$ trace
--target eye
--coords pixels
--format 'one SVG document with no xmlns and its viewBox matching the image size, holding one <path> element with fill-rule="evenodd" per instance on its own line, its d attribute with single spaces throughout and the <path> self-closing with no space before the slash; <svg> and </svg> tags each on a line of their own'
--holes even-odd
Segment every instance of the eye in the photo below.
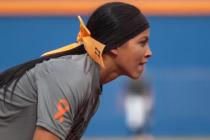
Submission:
<svg viewBox="0 0 210 140">
<path fill-rule="evenodd" d="M 138 43 L 139 44 L 144 47 L 148 42 L 148 40 L 143 40 Z"/>
</svg>

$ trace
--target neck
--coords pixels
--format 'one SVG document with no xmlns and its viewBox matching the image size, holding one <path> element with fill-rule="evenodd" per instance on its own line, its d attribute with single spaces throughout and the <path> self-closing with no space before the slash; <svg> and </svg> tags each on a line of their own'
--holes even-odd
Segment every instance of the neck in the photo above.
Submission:
<svg viewBox="0 0 210 140">
<path fill-rule="evenodd" d="M 117 67 L 117 66 L 114 62 L 111 57 L 104 55 L 104 60 L 105 68 L 100 67 L 100 84 L 105 84 L 115 79 L 119 76 L 121 75 L 121 73 Z"/>
</svg>

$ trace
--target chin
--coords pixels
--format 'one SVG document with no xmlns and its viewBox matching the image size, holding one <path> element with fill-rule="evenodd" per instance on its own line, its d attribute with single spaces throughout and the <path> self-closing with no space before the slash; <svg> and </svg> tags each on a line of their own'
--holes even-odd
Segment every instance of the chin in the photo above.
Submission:
<svg viewBox="0 0 210 140">
<path fill-rule="evenodd" d="M 126 75 L 132 79 L 136 80 L 139 79 L 142 73 L 133 73 L 135 74 Z"/>
</svg>

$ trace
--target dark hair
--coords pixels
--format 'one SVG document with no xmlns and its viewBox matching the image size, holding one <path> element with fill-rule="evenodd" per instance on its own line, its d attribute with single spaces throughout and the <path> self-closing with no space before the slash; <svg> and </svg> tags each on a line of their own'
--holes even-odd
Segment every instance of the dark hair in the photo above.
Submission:
<svg viewBox="0 0 210 140">
<path fill-rule="evenodd" d="M 114 48 L 118 47 L 146 29 L 149 28 L 149 24 L 145 17 L 141 12 L 139 9 L 132 5 L 126 3 L 118 2 L 112 2 L 103 5 L 97 9 L 95 11 L 88 20 L 87 27 L 90 31 L 92 37 L 106 45 L 104 53 Z"/>
<path fill-rule="evenodd" d="M 105 51 L 106 52 L 110 50 L 119 46 L 138 34 L 145 30 L 149 25 L 146 19 L 139 9 L 129 4 L 120 2 L 112 2 L 103 5 L 97 9 L 95 11 L 90 17 L 88 21 L 87 26 L 91 33 L 91 36 L 102 43 L 106 44 Z M 4 88 L 4 93 L 6 93 L 7 89 L 11 84 L 13 82 L 15 82 L 12 88 L 12 94 L 17 83 L 22 76 L 27 71 L 34 67 L 36 64 L 41 63 L 50 59 L 66 55 L 77 54 L 83 54 L 87 52 L 84 49 L 83 44 L 81 46 L 72 50 L 48 56 L 41 57 L 37 59 L 18 65 L 7 70 L 0 74 L 0 88 Z"/>
</svg>

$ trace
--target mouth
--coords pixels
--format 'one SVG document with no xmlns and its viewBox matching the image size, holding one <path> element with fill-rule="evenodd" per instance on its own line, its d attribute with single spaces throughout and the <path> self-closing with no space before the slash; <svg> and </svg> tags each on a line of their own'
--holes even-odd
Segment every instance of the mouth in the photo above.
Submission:
<svg viewBox="0 0 210 140">
<path fill-rule="evenodd" d="M 144 65 L 148 62 L 140 62 L 139 65 Z"/>
</svg>

